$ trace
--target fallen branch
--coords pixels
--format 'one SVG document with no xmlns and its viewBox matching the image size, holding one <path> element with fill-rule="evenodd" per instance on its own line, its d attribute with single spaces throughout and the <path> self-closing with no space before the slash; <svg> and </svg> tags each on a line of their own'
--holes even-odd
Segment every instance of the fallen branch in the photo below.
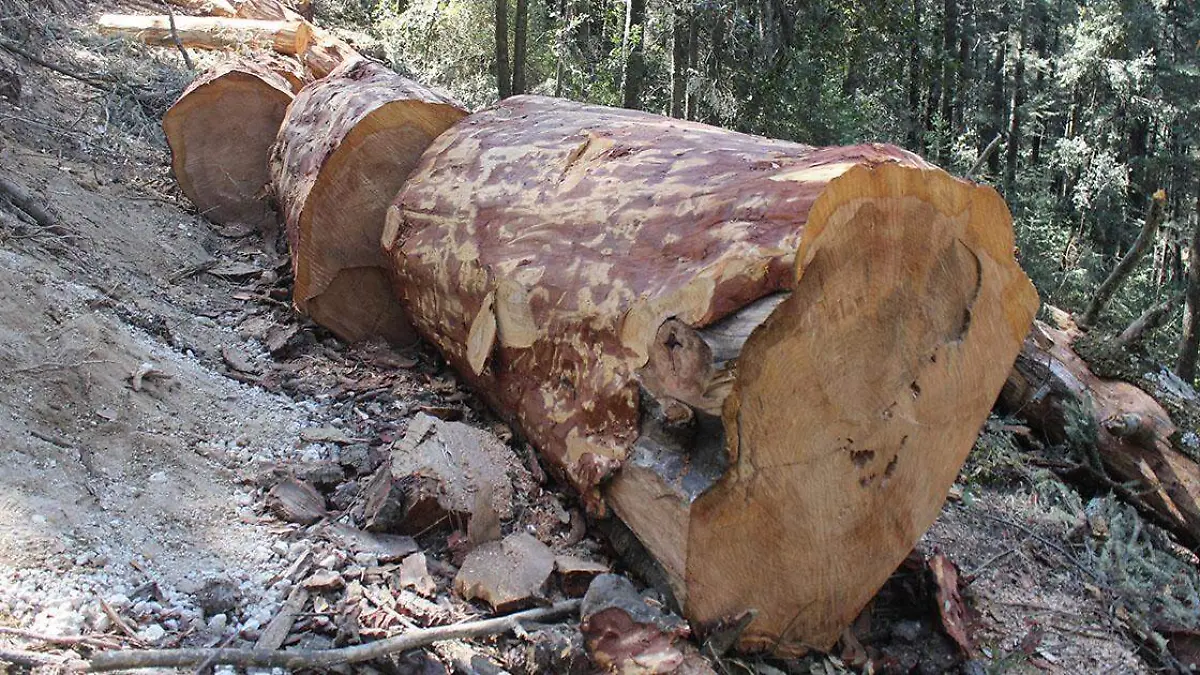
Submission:
<svg viewBox="0 0 1200 675">
<path fill-rule="evenodd" d="M 112 648 L 119 647 L 119 643 L 104 639 L 99 636 L 84 635 L 80 636 L 61 636 L 45 634 L 17 628 L 7 627 L 0 627 L 0 634 L 9 635 L 28 640 L 58 645 L 85 645 L 95 647 Z"/>
<path fill-rule="evenodd" d="M 184 667 L 208 661 L 212 665 L 235 665 L 245 667 L 276 667 L 292 669 L 324 669 L 336 664 L 366 661 L 427 646 L 440 641 L 497 635 L 513 630 L 523 621 L 544 622 L 565 617 L 579 610 L 579 600 L 567 600 L 548 607 L 529 610 L 495 618 L 416 630 L 380 641 L 348 647 L 320 650 L 215 649 L 131 650 L 98 653 L 89 661 L 88 670 L 95 672 L 137 668 L 164 667 Z"/>
<path fill-rule="evenodd" d="M 20 650 L 6 649 L 0 649 L 0 663 L 7 663 L 19 666 L 31 667 L 46 666 L 61 666 L 67 663 L 68 659 L 61 656 L 43 653 Z"/>
<path fill-rule="evenodd" d="M 997 134 L 995 138 L 987 145 L 976 161 L 968 171 L 966 177 L 971 178 L 980 171 L 983 166 L 998 147 L 1002 138 L 1002 134 Z"/>
<path fill-rule="evenodd" d="M 1164 190 L 1158 190 L 1151 198 L 1141 230 L 1133 245 L 1101 285 L 1078 323 L 1085 329 L 1094 325 L 1104 307 L 1135 267 L 1152 241 L 1164 217 L 1166 197 Z"/>
<path fill-rule="evenodd" d="M 7 198 L 11 203 L 34 219 L 42 227 L 55 234 L 67 234 L 66 230 L 59 225 L 59 218 L 20 185 L 0 175 L 0 196 Z"/>
<path fill-rule="evenodd" d="M 164 0 L 163 5 L 167 9 L 170 32 L 172 40 L 177 48 L 180 52 L 187 68 L 190 71 L 195 69 L 194 63 L 191 58 L 179 35 L 176 24 L 174 12 L 170 5 Z"/>
</svg>

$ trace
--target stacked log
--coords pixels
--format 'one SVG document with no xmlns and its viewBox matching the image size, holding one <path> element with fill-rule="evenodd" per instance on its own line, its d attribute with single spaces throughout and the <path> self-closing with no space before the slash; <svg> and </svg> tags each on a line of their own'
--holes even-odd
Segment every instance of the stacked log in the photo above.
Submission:
<svg viewBox="0 0 1200 675">
<path fill-rule="evenodd" d="M 391 290 L 387 275 L 388 262 L 379 245 L 386 209 L 425 149 L 440 134 L 467 113 L 447 96 L 407 79 L 372 61 L 353 61 L 299 92 L 284 121 L 270 162 L 275 191 L 288 232 L 295 281 L 294 304 L 343 339 L 353 342 L 378 335 L 396 343 L 410 342 L 414 336 Z"/>
<path fill-rule="evenodd" d="M 675 601 L 699 632 L 755 610 L 739 646 L 786 655 L 830 647 L 932 523 L 1022 344 L 1037 304 L 1036 293 L 1014 260 L 1010 215 L 995 191 L 957 180 L 900 148 L 876 145 L 816 149 L 636 112 L 521 95 L 461 121 L 433 142 L 388 211 L 384 237 L 397 291 L 416 328 L 491 405 L 520 429 L 598 513 L 611 510 L 625 522 L 660 564 Z"/>
<path fill-rule="evenodd" d="M 247 60 L 237 60 L 220 65 L 194 81 L 163 117 L 163 128 L 172 153 L 172 168 L 182 190 L 202 214 L 214 222 L 248 230 L 273 230 L 277 216 L 266 192 L 269 180 L 268 158 L 274 139 L 293 96 L 293 85 L 276 72 L 262 64 Z"/>
</svg>

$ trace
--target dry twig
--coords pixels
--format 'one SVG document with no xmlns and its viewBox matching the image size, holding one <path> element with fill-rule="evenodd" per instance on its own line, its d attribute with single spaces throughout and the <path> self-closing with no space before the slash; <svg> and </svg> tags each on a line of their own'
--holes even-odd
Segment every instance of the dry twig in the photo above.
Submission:
<svg viewBox="0 0 1200 675">
<path fill-rule="evenodd" d="M 199 649 L 151 650 L 140 651 L 130 650 L 98 653 L 87 664 L 90 671 L 107 671 L 136 668 L 192 666 L 207 661 L 212 665 L 230 664 L 245 667 L 279 667 L 291 669 L 325 669 L 336 664 L 366 661 L 423 647 L 446 640 L 465 639 L 501 634 L 512 630 L 522 621 L 548 621 L 562 618 L 578 611 L 580 600 L 567 600 L 548 607 L 529 610 L 495 618 L 416 630 L 380 641 L 347 647 L 322 650 Z"/>
</svg>

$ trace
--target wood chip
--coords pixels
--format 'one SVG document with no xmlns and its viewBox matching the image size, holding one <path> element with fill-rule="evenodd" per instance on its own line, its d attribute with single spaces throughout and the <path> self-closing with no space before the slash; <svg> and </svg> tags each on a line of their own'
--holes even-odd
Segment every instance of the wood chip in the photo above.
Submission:
<svg viewBox="0 0 1200 675">
<path fill-rule="evenodd" d="M 610 571 L 609 566 L 603 563 L 588 560 L 568 555 L 560 555 L 555 558 L 555 567 L 563 593 L 569 597 L 583 597 L 595 577 Z"/>
<path fill-rule="evenodd" d="M 507 612 L 534 604 L 544 597 L 545 584 L 554 568 L 554 555 L 550 549 L 534 537 L 524 532 L 517 532 L 498 542 L 489 542 L 472 550 L 467 556 L 455 579 L 454 588 L 465 599 L 479 599 L 485 601 L 497 612 Z"/>
<path fill-rule="evenodd" d="M 303 587 L 312 591 L 324 592 L 336 590 L 341 588 L 345 585 L 345 581 L 341 575 L 334 571 L 330 570 L 318 570 L 302 582 Z"/>
<path fill-rule="evenodd" d="M 365 553 L 376 556 L 380 563 L 397 562 L 419 551 L 419 547 L 412 537 L 365 532 L 352 527 L 331 522 L 324 531 L 327 535 L 338 540 L 345 546 L 356 552 Z"/>
<path fill-rule="evenodd" d="M 409 588 L 426 597 L 432 597 L 436 591 L 436 584 L 427 567 L 425 554 L 419 552 L 408 556 L 402 562 L 398 571 L 398 583 L 403 588 Z"/>
<path fill-rule="evenodd" d="M 323 497 L 311 484 L 292 478 L 285 478 L 272 488 L 267 497 L 267 507 L 280 518 L 286 521 L 303 524 L 311 524 L 328 515 Z"/>
</svg>

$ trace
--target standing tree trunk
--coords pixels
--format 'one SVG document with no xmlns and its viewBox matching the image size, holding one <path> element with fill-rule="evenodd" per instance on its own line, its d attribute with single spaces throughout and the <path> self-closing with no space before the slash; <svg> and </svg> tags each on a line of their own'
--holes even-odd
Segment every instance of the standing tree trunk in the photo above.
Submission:
<svg viewBox="0 0 1200 675">
<path fill-rule="evenodd" d="M 758 610 L 739 645 L 785 655 L 830 648 L 932 523 L 1027 334 L 1038 297 L 1013 258 L 1011 219 L 996 191 L 954 178 L 897 147 L 877 145 L 819 149 L 636 112 L 523 95 L 471 116 L 439 137 L 388 212 L 383 242 L 392 259 L 395 286 L 416 326 L 470 385 L 534 444 L 554 469 L 580 491 L 591 510 L 619 515 L 662 566 L 666 586 L 694 626 L 707 628 L 750 609 Z"/>
<path fill-rule="evenodd" d="M 1197 178 L 1196 211 L 1190 245 L 1183 333 L 1175 370 L 1179 377 L 1190 384 L 1194 384 L 1196 373 L 1197 353 L 1200 348 L 1200 178 Z"/>
<path fill-rule="evenodd" d="M 1021 33 L 1018 37 L 1017 49 L 1013 79 L 1006 147 L 1005 148 L 1004 194 L 1009 201 L 1014 200 L 1014 191 L 1021 138 L 1022 108 L 1024 104 L 1025 94 L 1024 74 L 1025 68 L 1024 37 L 1024 12 L 1022 9 Z"/>
<path fill-rule="evenodd" d="M 495 0 L 495 48 L 496 76 L 499 99 L 505 99 L 511 95 L 511 89 L 512 79 L 509 66 L 507 0 Z"/>
<path fill-rule="evenodd" d="M 921 22 L 921 0 L 912 0 L 913 22 L 913 29 L 910 38 L 908 72 L 908 97 L 909 131 L 908 145 L 916 152 L 923 153 L 925 149 L 925 138 L 920 119 L 921 56 L 920 52 Z"/>
<path fill-rule="evenodd" d="M 684 10 L 676 8 L 672 16 L 672 49 L 671 72 L 671 93 L 670 116 L 684 119 L 686 110 L 687 86 L 687 75 L 689 58 L 688 31 L 689 22 Z"/>
<path fill-rule="evenodd" d="M 631 109 L 641 109 L 642 86 L 645 72 L 644 53 L 644 29 L 646 6 L 646 0 L 626 0 L 626 17 L 623 41 L 625 59 L 622 83 L 622 106 Z"/>
<path fill-rule="evenodd" d="M 689 76 L 685 83 L 685 118 L 691 120 L 697 119 L 698 99 L 696 88 L 691 85 L 691 74 L 698 72 L 699 64 L 699 19 L 694 11 L 689 21 L 688 42 L 688 61 Z"/>
<path fill-rule="evenodd" d="M 379 336 L 395 342 L 411 341 L 412 332 L 392 293 L 384 269 L 387 263 L 379 244 L 387 205 L 432 140 L 467 113 L 447 96 L 402 77 L 376 62 L 361 60 L 341 68 L 301 91 L 289 109 L 270 159 L 274 191 L 287 227 L 294 275 L 294 305 L 347 342 Z"/>
<path fill-rule="evenodd" d="M 1004 77 L 1003 67 L 1006 55 L 1006 43 L 1001 42 L 996 48 L 988 70 L 990 89 L 989 103 L 986 114 L 987 116 L 980 139 L 981 144 L 1001 133 L 1002 123 L 1005 118 Z M 1000 157 L 997 152 L 988 158 L 987 164 L 989 172 L 992 176 L 999 176 L 1001 171 Z"/>
<path fill-rule="evenodd" d="M 556 40 L 556 59 L 554 97 L 562 97 L 564 85 L 565 65 L 567 50 L 567 28 L 570 24 L 570 20 L 568 0 L 559 0 L 557 17 L 559 24 Z"/>
<path fill-rule="evenodd" d="M 943 30 L 941 88 L 941 117 L 942 133 L 938 135 L 937 159 L 944 165 L 948 160 L 954 137 L 953 118 L 955 95 L 955 82 L 960 65 L 957 61 L 957 51 L 956 36 L 958 17 L 958 0 L 943 0 Z"/>
<path fill-rule="evenodd" d="M 516 0 L 513 53 L 511 94 L 516 95 L 525 93 L 527 88 L 526 80 L 528 11 L 528 0 Z"/>
</svg>

